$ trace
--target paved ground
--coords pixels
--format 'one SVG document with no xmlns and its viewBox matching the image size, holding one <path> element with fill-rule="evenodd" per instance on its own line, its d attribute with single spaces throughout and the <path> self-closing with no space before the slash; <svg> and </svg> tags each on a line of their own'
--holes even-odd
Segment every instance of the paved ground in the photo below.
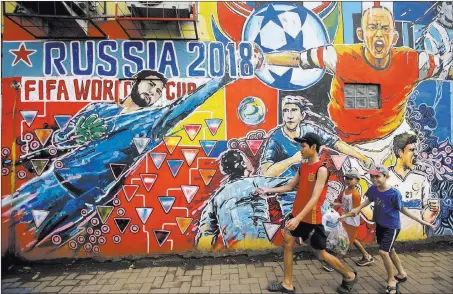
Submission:
<svg viewBox="0 0 453 294">
<path fill-rule="evenodd" d="M 267 261 L 251 261 L 247 263 L 207 265 L 195 265 L 167 267 L 141 266 L 137 262 L 131 268 L 123 265 L 121 269 L 107 269 L 95 265 L 83 270 L 66 266 L 54 266 L 52 270 L 40 272 L 17 273 L 2 273 L 1 293 L 268 293 L 265 289 L 269 281 L 281 279 L 283 274 L 281 262 Z M 402 293 L 453 293 L 453 250 L 449 248 L 435 251 L 407 252 L 400 256 L 410 278 L 400 289 Z M 295 261 L 294 270 L 294 283 L 296 287 L 296 293 L 334 293 L 341 278 L 338 274 L 325 272 L 317 260 L 304 259 Z M 346 262 L 358 271 L 360 280 L 353 293 L 383 293 L 385 284 L 384 280 L 385 272 L 383 264 L 379 256 L 375 254 L 375 265 L 363 268 L 357 267 L 353 261 L 358 257 L 344 258 Z M 222 262 L 229 262 L 225 257 Z"/>
</svg>

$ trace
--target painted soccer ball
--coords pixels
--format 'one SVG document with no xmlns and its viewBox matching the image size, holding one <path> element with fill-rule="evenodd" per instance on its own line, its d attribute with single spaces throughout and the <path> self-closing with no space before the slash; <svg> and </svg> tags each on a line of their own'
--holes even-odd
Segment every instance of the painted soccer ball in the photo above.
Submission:
<svg viewBox="0 0 453 294">
<path fill-rule="evenodd" d="M 306 8 L 288 4 L 278 3 L 265 6 L 253 12 L 245 22 L 242 40 L 258 43 L 264 53 L 279 51 L 297 51 L 299 52 L 329 44 L 329 40 L 327 32 L 322 22 L 315 13 Z M 326 70 L 320 69 L 305 69 L 280 66 L 272 66 L 265 64 L 259 69 L 255 71 L 256 76 L 266 84 L 272 87 L 283 90 L 300 90 L 308 88 L 320 80 Z"/>
<path fill-rule="evenodd" d="M 248 125 L 254 126 L 259 124 L 264 121 L 265 115 L 266 110 L 264 102 L 259 98 L 255 97 L 247 97 L 242 100 L 239 104 L 237 113 L 242 122 Z"/>
</svg>

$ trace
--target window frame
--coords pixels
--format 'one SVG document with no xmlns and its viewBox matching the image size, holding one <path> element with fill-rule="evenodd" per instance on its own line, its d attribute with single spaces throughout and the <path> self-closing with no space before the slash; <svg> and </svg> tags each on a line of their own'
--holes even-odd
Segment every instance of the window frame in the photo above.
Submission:
<svg viewBox="0 0 453 294">
<path fill-rule="evenodd" d="M 344 83 L 343 91 L 344 97 L 344 108 L 348 110 L 369 110 L 382 109 L 381 84 L 366 83 Z M 370 97 L 375 97 L 369 95 L 369 86 L 376 86 L 377 88 L 377 107 L 370 107 Z M 357 99 L 360 98 L 366 98 L 366 107 L 357 107 Z M 365 95 L 367 96 L 358 96 L 357 93 L 357 88 L 360 86 L 365 86 Z M 347 87 L 352 87 L 354 90 L 354 96 L 352 97 L 346 91 Z M 353 107 L 347 106 L 350 104 L 346 102 L 352 98 L 353 100 Z"/>
</svg>

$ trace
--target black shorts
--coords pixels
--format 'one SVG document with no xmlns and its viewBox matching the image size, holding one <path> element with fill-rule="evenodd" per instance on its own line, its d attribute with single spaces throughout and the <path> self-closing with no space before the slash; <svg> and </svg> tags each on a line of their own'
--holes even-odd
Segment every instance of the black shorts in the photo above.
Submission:
<svg viewBox="0 0 453 294">
<path fill-rule="evenodd" d="M 380 225 L 376 223 L 376 234 L 377 242 L 379 245 L 379 249 L 383 251 L 391 253 L 390 252 L 393 247 L 394 249 L 394 244 L 397 237 L 400 231 L 400 229 L 391 229 Z"/>
<path fill-rule="evenodd" d="M 304 243 L 308 239 L 311 232 L 314 232 L 310 239 L 310 245 L 313 249 L 320 250 L 326 250 L 326 244 L 327 236 L 325 232 L 324 228 L 322 224 L 311 224 L 303 222 L 300 222 L 298 226 L 295 230 L 288 232 L 294 237 L 301 237 Z"/>
</svg>

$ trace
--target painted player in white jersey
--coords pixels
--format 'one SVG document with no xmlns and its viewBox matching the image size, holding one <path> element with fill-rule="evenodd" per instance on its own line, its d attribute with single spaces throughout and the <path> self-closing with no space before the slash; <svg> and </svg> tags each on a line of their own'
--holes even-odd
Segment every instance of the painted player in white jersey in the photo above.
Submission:
<svg viewBox="0 0 453 294">
<path fill-rule="evenodd" d="M 417 40 L 417 49 L 421 50 L 425 50 L 438 55 L 442 56 L 446 54 L 452 54 L 453 50 L 453 1 L 444 2 L 440 1 L 435 4 L 434 9 L 436 9 L 438 14 L 434 21 L 428 25 L 422 37 Z M 442 72 L 439 77 L 440 79 L 444 79 L 448 76 L 446 72 Z"/>
<path fill-rule="evenodd" d="M 427 178 L 421 173 L 414 170 L 417 156 L 417 146 L 416 148 L 417 139 L 416 135 L 408 133 L 404 133 L 399 135 L 395 136 L 393 143 L 393 151 L 396 157 L 396 162 L 394 166 L 390 167 L 390 173 L 389 184 L 400 191 L 402 198 L 403 206 L 416 215 L 420 215 L 422 219 L 430 223 L 434 223 L 437 217 L 439 210 L 439 199 L 435 198 L 431 194 L 430 184 Z M 404 215 L 401 215 L 401 231 L 397 240 L 413 240 L 427 238 L 427 229 L 422 225 Z"/>
</svg>

